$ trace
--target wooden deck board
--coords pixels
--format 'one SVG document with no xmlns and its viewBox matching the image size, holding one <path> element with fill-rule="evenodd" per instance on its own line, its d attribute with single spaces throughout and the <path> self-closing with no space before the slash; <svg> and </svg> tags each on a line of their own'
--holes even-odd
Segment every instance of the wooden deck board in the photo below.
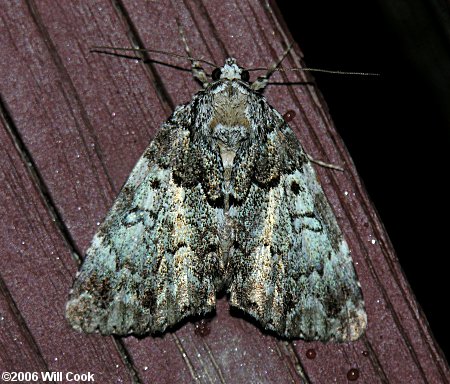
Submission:
<svg viewBox="0 0 450 384">
<path fill-rule="evenodd" d="M 24 367 L 24 362 L 26 362 L 27 369 L 31 371 L 47 371 L 48 369 L 46 364 L 40 353 L 39 349 L 26 326 L 23 319 L 20 314 L 2 281 L 0 279 L 0 372 L 7 371 L 21 371 Z"/>
<path fill-rule="evenodd" d="M 17 147 L 21 145 L 15 141 L 4 123 L 0 135 L 1 148 L 0 165 L 2 172 L 2 196 L 0 206 L 4 218 L 0 224 L 0 238 L 2 246 L 2 255 L 0 263 L 3 297 L 2 302 L 8 300 L 8 308 L 16 308 L 20 315 L 20 320 L 9 311 L 3 314 L 11 323 L 2 323 L 2 339 L 8 337 L 8 333 L 14 332 L 13 340 L 22 346 L 16 349 L 15 344 L 9 345 L 5 351 L 10 351 L 9 359 L 15 361 L 13 366 L 6 366 L 1 362 L 2 370 L 31 371 L 33 367 L 40 371 L 48 371 L 96 372 L 98 378 L 107 382 L 112 382 L 118 379 L 126 380 L 129 376 L 129 371 L 124 365 L 112 339 L 102 337 L 97 335 L 86 337 L 71 331 L 64 318 L 65 294 L 70 288 L 76 265 L 44 201 L 42 194 L 37 190 L 35 181 L 30 175 L 26 160 L 19 153 Z M 20 343 L 25 337 L 26 343 Z"/>
<path fill-rule="evenodd" d="M 398 264 L 391 245 L 359 179 L 343 143 L 337 135 L 320 94 L 311 86 L 268 86 L 265 95 L 281 113 L 294 109 L 296 116 L 291 125 L 312 157 L 345 166 L 345 173 L 317 167 L 319 176 L 351 248 L 367 306 L 369 325 L 366 335 L 358 342 L 342 344 L 306 343 L 300 340 L 290 344 L 263 333 L 252 323 L 229 314 L 226 299 L 219 299 L 217 313 L 209 325 L 212 333 L 203 337 L 194 333 L 194 325 L 187 323 L 160 338 L 125 338 L 117 350 L 114 338 L 79 334 L 69 328 L 63 317 L 64 304 L 77 266 L 70 252 L 84 253 L 96 229 L 136 161 L 159 126 L 169 115 L 174 105 L 189 101 L 198 86 L 187 72 L 156 64 L 146 65 L 136 61 L 89 53 L 89 47 L 96 45 L 130 46 L 130 39 L 140 40 L 146 47 L 184 54 L 174 18 L 180 20 L 193 54 L 221 64 L 229 54 L 249 68 L 273 64 L 291 38 L 273 4 L 256 1 L 160 2 L 136 0 L 114 6 L 106 1 L 73 3 L 44 1 L 16 3 L 8 2 L 0 7 L 0 16 L 3 23 L 0 64 L 0 90 L 6 114 L 13 128 L 10 134 L 4 127 L 1 134 L 3 184 L 0 205 L 8 215 L 0 227 L 0 237 L 6 246 L 0 273 L 7 294 L 1 303 L 12 322 L 8 332 L 24 335 L 26 356 L 21 367 L 2 361 L 1 369 L 45 369 L 93 373 L 104 382 L 129 382 L 133 380 L 156 383 L 277 382 L 346 383 L 349 369 L 358 368 L 361 382 L 397 383 L 448 382 L 449 368 L 431 337 L 425 318 L 418 307 Z M 297 46 L 284 64 L 287 68 L 301 65 L 301 52 Z M 274 81 L 311 79 L 301 73 L 274 75 Z M 188 63 L 168 57 L 154 56 L 158 60 L 189 68 Z M 8 345 L 11 339 L 0 324 L 1 342 Z M 12 300 L 25 324 L 8 310 Z M 307 349 L 315 349 L 316 359 L 306 358 Z M 32 161 L 28 165 L 24 151 Z"/>
</svg>

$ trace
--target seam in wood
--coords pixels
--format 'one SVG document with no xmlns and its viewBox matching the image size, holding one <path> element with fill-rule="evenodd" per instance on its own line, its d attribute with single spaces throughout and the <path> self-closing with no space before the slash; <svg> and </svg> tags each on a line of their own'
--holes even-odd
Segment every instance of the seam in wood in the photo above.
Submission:
<svg viewBox="0 0 450 384">
<path fill-rule="evenodd" d="M 155 67 L 152 60 L 147 52 L 139 52 L 143 60 L 142 62 L 156 91 L 158 97 L 162 105 L 168 107 L 168 113 L 172 113 L 175 107 L 174 102 L 163 82 L 163 81 Z M 126 7 L 121 0 L 113 0 L 114 6 L 120 18 L 128 29 L 128 37 L 131 41 L 132 44 L 142 49 L 145 49 L 145 45 L 126 8 Z"/>
<path fill-rule="evenodd" d="M 196 383 L 199 383 L 199 379 L 196 374 L 192 363 L 189 358 L 189 357 L 181 343 L 181 342 L 178 337 L 174 332 L 172 336 L 179 351 L 191 375 L 191 376 Z"/>
<path fill-rule="evenodd" d="M 46 208 L 52 220 L 55 224 L 60 235 L 67 248 L 78 263 L 80 262 L 79 251 L 72 236 L 54 202 L 46 184 L 24 142 L 15 124 L 3 99 L 0 94 L 0 116 L 13 143 L 21 159 Z"/>
<path fill-rule="evenodd" d="M 201 354 L 196 344 L 197 343 L 192 343 L 192 347 L 193 347 L 195 351 L 195 355 L 197 356 L 199 363 L 199 364 L 201 367 L 202 373 L 198 375 L 201 377 L 205 377 L 210 381 L 208 382 L 213 383 L 215 382 L 208 369 L 206 361 L 202 358 Z"/>
<path fill-rule="evenodd" d="M 365 347 L 369 354 L 370 359 L 378 378 L 380 379 L 383 384 L 389 384 L 389 381 L 384 370 L 383 369 L 377 355 L 367 337 L 368 336 L 363 336 L 362 340 L 365 346 Z"/>
<path fill-rule="evenodd" d="M 207 342 L 205 340 L 204 342 L 204 346 L 214 367 L 219 377 L 221 383 L 225 384 L 226 382 L 221 369 L 220 369 L 219 365 L 216 360 Z"/>
<path fill-rule="evenodd" d="M 134 362 L 125 346 L 123 341 L 120 337 L 116 336 L 113 336 L 115 343 L 117 349 L 122 358 L 122 360 L 128 369 L 129 370 L 132 381 L 133 384 L 143 384 L 144 382 L 140 377 L 135 367 Z"/>
<path fill-rule="evenodd" d="M 297 380 L 300 379 L 302 384 L 310 384 L 310 380 L 302 364 L 301 365 L 301 360 L 296 349 L 291 342 L 285 341 L 277 341 L 276 345 L 279 352 L 283 357 L 284 355 L 283 361 L 285 365 L 287 365 L 286 360 L 286 356 L 288 356 L 291 363 L 292 363 L 294 370 L 297 375 Z M 294 382 L 295 377 L 293 377 L 290 369 L 288 369 Z M 281 352 L 280 345 L 284 349 L 284 353 Z"/>
<path fill-rule="evenodd" d="M 214 37 L 214 41 L 218 44 L 219 48 L 222 53 L 222 60 L 230 56 L 228 51 L 219 33 L 204 4 L 201 0 L 194 0 L 198 10 L 202 15 L 207 22 L 207 26 L 208 26 L 211 33 Z M 184 5 L 188 11 L 198 31 L 201 33 L 201 29 L 195 18 L 195 11 L 194 13 L 191 6 L 192 2 L 187 1 L 183 0 Z M 210 52 L 209 47 L 208 41 L 204 41 L 204 34 L 201 34 L 201 37 L 204 44 Z M 212 53 L 211 56 L 212 59 Z"/>
<path fill-rule="evenodd" d="M 63 81 L 69 88 L 70 94 L 74 99 L 76 103 L 75 104 L 79 109 L 79 115 L 90 133 L 94 139 L 96 145 L 98 141 L 95 130 L 91 124 L 86 111 L 73 83 L 65 67 L 56 47 L 53 43 L 50 35 L 44 24 L 33 0 L 27 0 L 26 3 L 31 16 L 47 47 L 49 53 Z M 98 146 L 95 145 L 95 152 L 100 162 L 103 171 L 107 179 L 109 187 L 114 191 L 114 185 L 105 164 L 102 152 L 97 150 Z M 89 148 L 83 135 L 80 132 L 79 136 L 82 141 L 85 148 Z M 92 151 L 86 151 L 90 160 L 92 156 Z M 63 87 L 61 87 L 62 93 L 64 97 L 67 97 Z M 105 201 L 109 201 L 109 197 L 103 193 Z M 95 173 L 95 176 L 99 182 L 98 173 Z M 70 100 L 67 100 L 67 104 L 71 106 Z M 96 164 L 92 160 L 91 164 Z"/>
<path fill-rule="evenodd" d="M 12 313 L 20 326 L 21 333 L 25 338 L 33 351 L 36 354 L 37 362 L 42 365 L 42 371 L 49 371 L 49 368 L 37 343 L 20 312 L 4 281 L 2 277 L 0 277 L 0 292 L 4 297 L 10 308 Z"/>
</svg>

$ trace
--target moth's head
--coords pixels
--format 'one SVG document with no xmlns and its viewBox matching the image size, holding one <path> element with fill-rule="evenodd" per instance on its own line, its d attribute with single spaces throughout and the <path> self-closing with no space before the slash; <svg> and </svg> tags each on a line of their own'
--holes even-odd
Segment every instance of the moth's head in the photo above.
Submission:
<svg viewBox="0 0 450 384">
<path fill-rule="evenodd" d="M 249 82 L 249 72 L 246 70 L 240 67 L 236 63 L 236 59 L 232 58 L 227 58 L 225 64 L 221 67 L 216 68 L 212 73 L 212 78 L 214 82 L 221 79 L 228 80 L 240 80 L 245 82 Z"/>
</svg>

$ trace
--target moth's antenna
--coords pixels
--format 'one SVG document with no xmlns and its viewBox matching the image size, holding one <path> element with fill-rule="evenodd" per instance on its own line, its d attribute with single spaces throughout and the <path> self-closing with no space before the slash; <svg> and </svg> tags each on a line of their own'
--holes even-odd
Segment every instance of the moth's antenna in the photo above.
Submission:
<svg viewBox="0 0 450 384">
<path fill-rule="evenodd" d="M 181 58 L 190 60 L 195 60 L 195 61 L 204 63 L 217 68 L 217 65 L 208 61 L 201 59 L 194 58 L 187 56 L 171 52 L 164 51 L 152 49 L 140 48 L 128 48 L 109 46 L 94 46 L 90 48 L 90 52 L 96 52 L 100 50 L 108 50 L 123 51 L 146 52 L 162 54 L 169 56 Z"/>
<path fill-rule="evenodd" d="M 191 53 L 182 29 L 181 25 L 178 20 L 176 20 L 178 27 L 180 36 L 185 46 L 185 50 L 188 57 L 191 63 L 192 71 L 194 79 L 195 78 L 202 83 L 203 87 L 206 88 L 208 84 L 208 80 L 207 75 L 200 63 L 200 60 L 197 60 L 192 57 Z M 216 68 L 217 66 L 213 64 Z"/>
<path fill-rule="evenodd" d="M 311 68 L 307 67 L 305 68 L 275 68 L 273 71 L 285 72 L 290 71 L 304 71 L 317 72 L 333 74 L 344 75 L 348 75 L 369 76 L 380 76 L 380 73 L 360 72 L 345 71 L 337 70 L 332 70 L 316 68 Z M 248 71 L 252 71 L 271 70 L 268 68 L 250 68 L 252 69 L 248 69 Z"/>
<path fill-rule="evenodd" d="M 349 75 L 368 76 L 380 76 L 380 74 L 378 73 L 362 72 L 356 72 L 336 70 L 332 70 L 316 68 L 311 68 L 305 67 L 307 68 L 294 68 L 288 69 L 282 68 L 278 68 L 277 71 L 304 71 L 317 72 L 333 74 L 344 75 Z"/>
<path fill-rule="evenodd" d="M 251 88 L 256 91 L 256 90 L 260 90 L 265 88 L 267 86 L 269 77 L 275 72 L 281 63 L 285 58 L 291 49 L 293 45 L 292 41 L 285 50 L 282 55 L 275 64 L 274 64 L 269 68 L 267 69 L 267 73 L 264 75 L 259 77 L 252 83 Z"/>
</svg>

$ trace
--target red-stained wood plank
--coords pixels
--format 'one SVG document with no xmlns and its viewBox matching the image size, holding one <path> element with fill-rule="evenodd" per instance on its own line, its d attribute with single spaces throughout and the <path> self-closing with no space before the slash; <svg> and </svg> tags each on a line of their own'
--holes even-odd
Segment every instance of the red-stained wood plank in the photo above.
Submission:
<svg viewBox="0 0 450 384">
<path fill-rule="evenodd" d="M 2 301 L 7 301 L 7 305 L 20 313 L 20 318 L 11 310 L 4 313 L 10 323 L 2 325 L 2 337 L 6 341 L 9 335 L 18 334 L 12 338 L 15 343 L 22 343 L 16 338 L 26 339 L 23 347 L 16 349 L 6 361 L 2 359 L 0 366 L 6 371 L 71 371 L 77 373 L 92 372 L 97 379 L 110 382 L 130 378 L 130 371 L 125 365 L 112 340 L 95 336 L 84 337 L 71 331 L 64 318 L 65 294 L 70 287 L 76 267 L 68 248 L 48 209 L 45 198 L 37 188 L 36 177 L 30 170 L 29 159 L 24 157 L 22 145 L 15 135 L 7 121 L 4 120 L 0 132 L 0 161 L 2 192 L 0 199 L 0 208 L 3 219 L 0 223 L 0 242 L 2 246 L 2 254 L 0 260 L 0 277 L 2 281 Z M 15 347 L 13 343 L 4 350 L 9 351 Z"/>
<path fill-rule="evenodd" d="M 19 311 L 14 305 L 13 300 L 9 297 L 9 293 L 3 282 L 4 281 L 0 281 L 0 372 L 14 372 L 23 371 L 25 362 L 27 370 L 39 372 L 48 370 L 47 366 L 40 354 L 38 347 L 23 321 Z"/>
<path fill-rule="evenodd" d="M 69 260 L 68 244 L 81 253 L 85 251 L 99 221 L 105 215 L 121 185 L 153 134 L 175 105 L 188 101 L 198 88 L 189 73 L 155 64 L 148 66 L 134 61 L 87 53 L 89 47 L 95 45 L 130 46 L 130 39 L 141 40 L 146 47 L 185 54 L 175 22 L 177 17 L 182 25 L 193 54 L 220 63 L 230 54 L 247 68 L 267 66 L 273 63 L 291 39 L 273 4 L 256 1 L 133 1 L 113 4 L 106 1 L 73 3 L 48 1 L 7 3 L 0 8 L 3 25 L 1 44 L 2 52 L 9 52 L 0 58 L 0 78 L 2 96 L 16 129 L 42 179 L 64 231 L 59 235 L 57 226 L 35 218 L 31 209 L 23 211 L 21 238 L 1 226 L 5 242 L 31 237 L 33 257 L 7 259 L 1 276 L 47 363 L 56 369 L 48 351 L 53 342 L 56 352 L 65 344 L 65 359 L 59 359 L 59 370 L 81 368 L 90 361 L 96 372 L 107 371 L 113 377 L 117 365 L 124 381 L 130 380 L 121 362 L 113 363 L 104 359 L 118 357 L 110 338 L 81 335 L 69 330 L 63 319 L 63 306 L 74 271 L 74 263 Z M 219 301 L 217 315 L 210 323 L 211 333 L 203 337 L 194 334 L 194 325 L 188 323 L 160 338 L 124 338 L 125 355 L 129 355 L 141 382 L 301 382 L 303 376 L 313 383 L 346 382 L 350 368 L 359 369 L 360 382 L 448 382 L 449 370 L 433 341 L 426 323 L 401 272 L 389 241 L 358 177 L 344 145 L 336 134 L 319 93 L 312 86 L 270 87 L 266 90 L 267 99 L 282 113 L 294 109 L 297 115 L 291 125 L 310 154 L 317 158 L 345 166 L 345 173 L 318 168 L 318 173 L 351 248 L 366 301 L 369 320 L 367 335 L 358 342 L 343 344 L 306 343 L 302 341 L 287 344 L 270 335 L 263 335 L 255 325 L 230 315 L 226 301 Z M 29 204 L 41 206 L 40 218 L 51 218 L 47 208 L 39 202 L 38 187 L 29 179 L 14 190 L 16 195 L 25 196 L 34 187 Z M 22 282 L 33 277 L 33 266 L 40 275 L 29 288 L 34 306 L 27 309 L 28 301 Z M 283 65 L 294 67 L 301 66 L 301 51 L 296 47 Z M 274 76 L 274 80 L 300 81 L 310 77 L 291 73 Z M 36 316 L 38 305 L 46 306 L 50 300 L 54 316 Z M 40 251 L 40 231 L 53 233 L 46 240 L 47 251 Z M 187 63 L 167 57 L 155 56 L 158 60 L 187 67 Z M 316 359 L 306 358 L 307 349 L 315 349 Z M 7 154 L 14 153 L 12 145 L 2 141 Z M 74 348 L 82 349 L 88 357 L 79 358 Z M 20 160 L 16 159 L 14 167 L 19 169 Z M 56 263 L 54 270 L 49 270 L 51 262 Z M 13 186 L 14 176 L 7 180 Z M 73 343 L 84 343 L 76 348 Z M 65 338 L 61 344 L 62 330 Z"/>
</svg>

